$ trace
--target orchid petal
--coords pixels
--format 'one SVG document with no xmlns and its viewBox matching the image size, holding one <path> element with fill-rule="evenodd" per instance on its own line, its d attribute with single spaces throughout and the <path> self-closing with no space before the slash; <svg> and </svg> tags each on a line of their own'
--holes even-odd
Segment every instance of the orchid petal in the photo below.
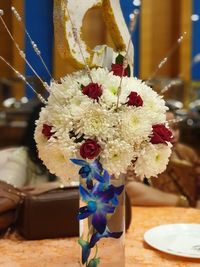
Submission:
<svg viewBox="0 0 200 267">
<path fill-rule="evenodd" d="M 105 215 L 103 213 L 97 212 L 93 215 L 92 220 L 92 224 L 97 231 L 101 234 L 105 231 L 107 221 Z"/>
<path fill-rule="evenodd" d="M 77 217 L 79 219 L 77 220 L 81 220 L 84 219 L 88 217 L 92 214 L 94 213 L 90 210 L 89 210 L 87 206 L 83 206 L 85 207 L 82 207 L 79 209 L 79 213 Z"/>
<path fill-rule="evenodd" d="M 89 165 L 88 164 L 88 162 L 83 160 L 75 159 L 71 159 L 73 158 L 69 159 L 75 164 L 81 166 Z"/>
<path fill-rule="evenodd" d="M 115 194 L 119 195 L 123 192 L 124 188 L 124 185 L 122 185 L 118 187 L 112 185 L 112 186 L 114 190 Z"/>
<path fill-rule="evenodd" d="M 79 189 L 81 197 L 84 202 L 88 202 L 92 197 L 91 193 L 86 190 L 81 184 L 79 187 Z"/>
<path fill-rule="evenodd" d="M 83 166 L 79 171 L 79 173 L 82 178 L 86 178 L 92 175 L 91 174 L 92 171 L 89 165 L 90 164 Z"/>
<path fill-rule="evenodd" d="M 115 209 L 115 207 L 108 205 L 104 205 L 102 209 L 103 212 L 106 213 L 114 213 Z"/>
<path fill-rule="evenodd" d="M 106 231 L 102 234 L 97 233 L 93 234 L 90 240 L 90 245 L 89 243 L 90 248 L 93 248 L 98 241 L 102 238 L 107 238 L 109 237 L 118 239 L 116 238 L 120 238 L 123 233 L 123 231 L 121 232 L 111 232 L 107 230 L 104 230 Z"/>
<path fill-rule="evenodd" d="M 104 177 L 99 174 L 100 173 L 94 172 L 93 175 L 96 180 L 102 183 L 104 183 L 105 182 Z"/>
<path fill-rule="evenodd" d="M 87 209 L 88 207 L 88 211 L 92 211 L 90 212 L 95 213 L 97 209 L 97 205 L 96 201 L 89 201 L 88 204 Z"/>
<path fill-rule="evenodd" d="M 98 196 L 98 193 L 103 190 L 101 190 L 102 184 L 100 183 L 95 183 L 92 190 L 92 194 L 95 196 Z"/>
<path fill-rule="evenodd" d="M 123 232 L 123 231 L 119 232 L 110 232 L 108 236 L 114 238 L 118 239 L 119 238 L 122 236 Z"/>
<path fill-rule="evenodd" d="M 107 182 L 109 185 L 110 181 L 110 176 L 108 172 L 109 171 L 104 170 L 103 178 L 106 184 Z"/>
<path fill-rule="evenodd" d="M 100 172 L 102 172 L 103 168 L 102 169 L 102 165 L 98 160 L 94 160 L 91 164 L 92 168 L 98 170 Z"/>
<path fill-rule="evenodd" d="M 91 178 L 90 180 L 89 177 L 86 181 L 87 187 L 89 190 L 92 190 L 93 186 L 93 182 Z"/>
<path fill-rule="evenodd" d="M 116 206 L 120 203 L 119 202 L 116 196 L 115 195 L 111 201 L 111 203 L 115 206 Z"/>
<path fill-rule="evenodd" d="M 90 240 L 90 248 L 93 248 L 98 241 L 103 237 L 104 237 L 104 232 L 102 235 L 97 232 L 98 233 L 93 234 Z"/>
<path fill-rule="evenodd" d="M 104 191 L 98 192 L 97 195 L 100 200 L 105 203 L 108 203 L 114 196 L 114 192 L 113 188 L 110 188 Z"/>
</svg>

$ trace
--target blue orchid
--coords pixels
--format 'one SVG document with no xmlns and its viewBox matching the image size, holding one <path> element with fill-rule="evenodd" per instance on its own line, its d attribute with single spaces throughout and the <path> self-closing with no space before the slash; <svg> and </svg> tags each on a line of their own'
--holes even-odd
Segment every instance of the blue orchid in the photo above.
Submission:
<svg viewBox="0 0 200 267">
<path fill-rule="evenodd" d="M 84 179 L 86 179 L 87 188 L 90 189 L 94 188 L 93 187 L 93 178 L 94 178 L 98 181 L 102 183 L 104 182 L 104 179 L 102 175 L 100 174 L 104 171 L 103 170 L 102 166 L 98 160 L 93 161 L 92 163 L 88 163 L 88 162 L 84 160 L 74 159 L 70 159 L 73 163 L 77 165 L 82 166 L 79 171 L 80 176 Z"/>
<path fill-rule="evenodd" d="M 89 246 L 91 247 L 89 248 L 93 248 L 98 241 L 102 238 L 109 238 L 109 237 L 118 239 L 119 238 L 122 236 L 123 232 L 124 231 L 118 232 L 110 232 L 108 228 L 106 228 L 103 234 L 101 234 L 97 232 L 93 234 L 90 240 Z"/>
<path fill-rule="evenodd" d="M 98 184 L 95 184 L 95 185 L 91 191 L 86 190 L 81 184 L 80 187 L 80 194 L 82 198 L 83 201 L 87 203 L 87 206 L 81 207 L 79 210 L 78 219 L 81 220 L 86 218 L 90 216 L 91 214 L 92 224 L 98 233 L 102 234 L 105 231 L 107 222 L 106 215 L 108 213 L 114 213 L 115 209 L 115 207 L 109 204 L 110 200 L 112 200 L 114 196 L 114 191 L 111 187 L 106 190 L 103 191 L 97 190 Z"/>
<path fill-rule="evenodd" d="M 113 200 L 112 198 L 111 203 L 115 206 L 117 206 L 119 204 L 118 197 L 123 191 L 124 189 L 124 185 L 119 186 L 117 187 L 111 184 L 110 183 L 110 177 L 109 173 L 105 170 L 104 169 L 103 178 L 104 182 L 103 183 L 99 183 L 98 186 L 97 190 L 101 190 L 99 191 L 111 189 L 114 193 Z"/>
<path fill-rule="evenodd" d="M 89 245 L 89 242 L 88 241 L 84 241 L 84 240 L 80 238 L 78 241 L 78 242 L 82 248 L 82 264 L 86 263 L 86 261 L 87 261 L 90 254 L 91 249 Z"/>
</svg>

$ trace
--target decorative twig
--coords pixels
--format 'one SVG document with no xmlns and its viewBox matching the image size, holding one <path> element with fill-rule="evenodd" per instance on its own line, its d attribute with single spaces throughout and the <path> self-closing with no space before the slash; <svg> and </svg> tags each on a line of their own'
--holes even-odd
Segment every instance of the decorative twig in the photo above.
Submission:
<svg viewBox="0 0 200 267">
<path fill-rule="evenodd" d="M 162 89 L 161 90 L 160 94 L 163 94 L 169 90 L 172 86 L 177 85 L 181 82 L 177 80 L 174 80 L 173 82 L 173 80 L 169 83 Z M 196 64 L 200 62 L 200 52 L 199 54 L 195 55 L 191 62 L 189 66 L 189 70 L 190 69 Z M 180 77 L 184 76 L 184 73 L 181 73 L 177 76 Z"/>
<path fill-rule="evenodd" d="M 44 67 L 51 78 L 53 81 L 53 78 L 49 70 L 42 57 L 41 52 L 38 47 L 37 45 L 32 39 L 29 33 L 26 28 L 25 24 L 22 19 L 22 18 L 18 12 L 15 7 L 13 7 L 12 5 L 11 10 L 16 18 L 19 22 L 26 34 L 27 35 L 30 42 L 36 54 L 40 59 Z"/>
<path fill-rule="evenodd" d="M 5 28 L 14 44 L 17 49 L 17 50 L 22 58 L 27 64 L 36 76 L 40 81 L 46 90 L 50 93 L 50 86 L 46 83 L 48 82 L 43 81 L 41 78 L 34 69 L 31 65 L 26 58 L 26 56 L 23 50 L 21 50 L 18 44 L 15 40 L 13 36 L 9 30 L 3 18 L 2 17 L 4 13 L 3 10 L 0 9 L 0 18 Z M 51 93 L 52 97 L 54 97 L 55 101 L 62 107 L 62 105 L 56 95 L 52 92 Z M 7 61 L 7 64 L 11 69 L 15 71 L 16 74 L 19 72 L 15 70 Z M 26 84 L 35 92 L 36 92 L 29 84 Z M 22 79 L 22 75 L 20 78 Z M 23 80 L 26 78 L 23 76 L 24 77 Z"/>
<path fill-rule="evenodd" d="M 17 70 L 7 61 L 1 56 L 0 55 L 0 59 L 9 67 L 15 72 L 16 76 L 27 84 L 36 95 L 41 102 L 46 105 L 47 103 L 47 101 L 43 98 L 41 94 L 37 93 L 37 92 L 32 86 L 26 79 L 24 75 L 23 75 Z"/>
<path fill-rule="evenodd" d="M 116 109 L 118 109 L 119 105 L 119 100 L 121 93 L 122 82 L 124 74 L 124 72 L 128 64 L 128 53 L 129 51 L 132 38 L 132 35 L 135 29 L 136 24 L 139 13 L 139 10 L 134 10 L 134 11 L 130 16 L 130 23 L 129 28 L 130 36 L 128 44 L 125 55 L 123 61 L 122 72 L 120 82 L 118 89 L 117 96 L 117 100 Z"/>
<path fill-rule="evenodd" d="M 168 123 L 171 124 L 175 124 L 180 122 L 184 120 L 184 118 L 177 118 L 169 120 L 168 119 Z"/>
<path fill-rule="evenodd" d="M 7 32 L 14 44 L 19 53 L 19 54 L 21 57 L 27 64 L 36 76 L 41 82 L 47 91 L 49 91 L 49 85 L 41 79 L 41 78 L 33 68 L 29 62 L 26 58 L 26 55 L 24 51 L 20 49 L 19 45 L 18 44 L 15 40 L 13 36 L 7 26 L 3 18 L 3 14 L 4 14 L 3 10 L 0 10 L 0 18 Z"/>
<path fill-rule="evenodd" d="M 162 90 L 161 88 L 160 95 L 164 94 L 173 86 L 179 85 L 180 84 L 180 80 L 176 80 L 178 79 L 170 81 L 167 85 L 166 84 Z"/>
<path fill-rule="evenodd" d="M 147 83 L 148 83 L 155 77 L 157 73 L 168 61 L 182 42 L 185 37 L 187 33 L 188 32 L 184 32 L 184 34 L 179 37 L 175 43 L 166 56 L 162 60 L 158 65 L 156 69 L 146 82 Z"/>
</svg>

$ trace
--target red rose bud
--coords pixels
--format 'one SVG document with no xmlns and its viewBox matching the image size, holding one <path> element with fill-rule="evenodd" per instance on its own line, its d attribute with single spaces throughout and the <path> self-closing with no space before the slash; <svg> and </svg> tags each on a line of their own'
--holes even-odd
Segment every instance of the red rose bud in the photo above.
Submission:
<svg viewBox="0 0 200 267">
<path fill-rule="evenodd" d="M 50 139 L 50 138 L 54 133 L 55 132 L 51 132 L 52 128 L 52 126 L 47 124 L 43 124 L 42 134 L 46 137 L 48 138 L 46 139 Z"/>
<path fill-rule="evenodd" d="M 129 76 L 129 74 L 127 68 L 124 69 L 124 73 L 123 70 L 123 64 L 112 64 L 111 69 L 112 70 L 114 75 L 118 76 L 122 76 L 122 72 L 123 74 L 123 76 Z"/>
<path fill-rule="evenodd" d="M 94 158 L 97 157 L 100 152 L 101 148 L 99 144 L 94 140 L 89 139 L 85 141 L 86 142 L 82 144 L 80 148 L 80 154 L 82 158 L 87 159 L 85 158 L 92 159 Z"/>
<path fill-rule="evenodd" d="M 155 124 L 157 125 L 153 125 L 153 135 L 151 137 L 151 143 L 153 144 L 157 144 L 162 143 L 166 144 L 166 142 L 170 142 L 172 139 L 172 132 L 163 124 Z"/>
<path fill-rule="evenodd" d="M 91 83 L 86 86 L 82 86 L 82 93 L 93 99 L 98 100 L 98 99 L 102 94 L 102 90 L 101 86 L 100 86 L 96 83 L 91 82 Z"/>
<path fill-rule="evenodd" d="M 135 107 L 143 106 L 143 101 L 141 97 L 135 92 L 131 92 L 128 97 L 129 98 L 128 103 L 127 101 L 128 106 L 137 106 Z"/>
</svg>

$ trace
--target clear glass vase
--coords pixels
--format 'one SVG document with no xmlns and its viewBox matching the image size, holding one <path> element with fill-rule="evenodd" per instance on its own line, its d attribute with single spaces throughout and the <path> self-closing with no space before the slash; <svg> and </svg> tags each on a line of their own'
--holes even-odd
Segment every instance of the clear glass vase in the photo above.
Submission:
<svg viewBox="0 0 200 267">
<path fill-rule="evenodd" d="M 109 185 L 103 189 L 106 195 L 104 199 L 100 197 L 100 202 L 96 195 L 96 203 L 93 202 L 93 200 L 88 199 L 88 202 L 80 193 L 80 208 L 85 209 L 82 207 L 89 207 L 93 212 L 91 215 L 84 219 L 80 219 L 80 234 L 79 243 L 81 247 L 80 260 L 80 266 L 89 267 L 97 267 L 95 266 L 104 267 L 125 267 L 125 203 L 124 176 L 120 175 L 119 177 L 110 177 Z M 107 209 L 105 210 L 109 211 L 108 206 L 115 211 L 104 214 L 106 219 L 106 226 L 105 231 L 102 230 L 101 223 L 104 224 L 104 221 L 102 219 L 101 211 Z M 80 179 L 81 189 L 90 192 L 88 189 L 84 179 Z M 114 194 L 113 198 L 109 202 L 106 198 L 109 193 L 109 189 L 113 189 L 115 193 Z M 100 211 L 97 215 L 94 221 L 95 211 L 96 207 L 96 214 L 99 207 Z M 93 184 L 94 188 L 98 188 L 98 181 Z M 95 227 L 99 223 L 101 227 Z M 98 233 L 99 230 L 103 231 L 103 233 Z M 98 214 L 100 219 L 98 223 L 98 221 Z M 110 190 L 112 195 L 112 190 Z"/>
</svg>

